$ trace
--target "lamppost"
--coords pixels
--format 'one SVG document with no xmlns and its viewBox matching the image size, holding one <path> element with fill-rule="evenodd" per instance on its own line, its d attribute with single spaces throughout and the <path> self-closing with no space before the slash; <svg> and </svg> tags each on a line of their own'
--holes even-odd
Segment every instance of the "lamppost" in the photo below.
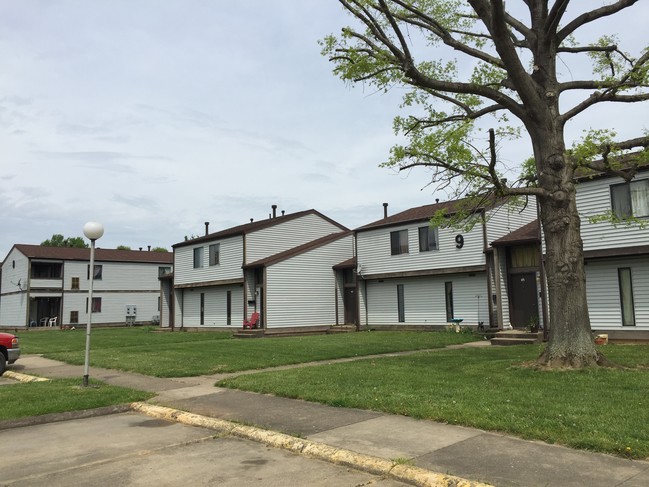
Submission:
<svg viewBox="0 0 649 487">
<path fill-rule="evenodd" d="M 90 341 L 92 318 L 92 310 L 94 274 L 94 265 L 95 241 L 103 236 L 104 232 L 104 228 L 101 223 L 93 222 L 89 222 L 84 225 L 83 230 L 84 234 L 91 242 L 90 254 L 89 275 L 88 308 L 88 315 L 86 331 L 85 358 L 84 367 L 83 386 L 86 387 L 89 385 L 89 359 Z"/>
</svg>

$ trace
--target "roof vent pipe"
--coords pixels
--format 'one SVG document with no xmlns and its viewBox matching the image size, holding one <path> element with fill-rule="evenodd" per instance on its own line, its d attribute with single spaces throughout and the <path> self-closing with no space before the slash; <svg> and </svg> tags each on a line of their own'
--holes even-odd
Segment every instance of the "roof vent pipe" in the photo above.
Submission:
<svg viewBox="0 0 649 487">
<path fill-rule="evenodd" d="M 387 207 L 388 209 L 388 203 L 383 203 L 384 215 L 384 219 L 388 217 L 388 212 Z"/>
<path fill-rule="evenodd" d="M 250 218 L 250 222 L 251 224 L 254 220 L 254 218 Z"/>
<path fill-rule="evenodd" d="M 142 251 L 144 249 L 141 247 L 139 247 L 139 251 Z"/>
<path fill-rule="evenodd" d="M 285 210 L 282 210 L 281 212 L 281 216 L 284 216 L 285 214 Z"/>
<path fill-rule="evenodd" d="M 439 198 L 435 198 L 435 203 L 438 204 L 439 202 Z"/>
<path fill-rule="evenodd" d="M 204 222 L 205 228 L 205 235 L 207 236 L 209 233 L 209 222 Z"/>
<path fill-rule="evenodd" d="M 278 205 L 274 204 L 272 206 L 272 217 L 275 218 L 276 218 L 276 214 L 277 206 Z"/>
<path fill-rule="evenodd" d="M 146 246 L 148 247 L 148 251 L 151 251 L 151 245 Z"/>
</svg>

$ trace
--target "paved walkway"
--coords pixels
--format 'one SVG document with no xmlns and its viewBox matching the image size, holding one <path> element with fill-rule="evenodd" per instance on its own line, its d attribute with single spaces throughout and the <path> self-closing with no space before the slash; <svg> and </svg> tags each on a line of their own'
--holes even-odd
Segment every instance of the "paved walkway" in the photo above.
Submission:
<svg viewBox="0 0 649 487">
<path fill-rule="evenodd" d="M 371 456 L 413 465 L 423 469 L 499 486 L 604 486 L 644 487 L 649 485 L 649 462 L 628 460 L 602 454 L 590 453 L 474 429 L 370 411 L 332 407 L 304 401 L 214 387 L 214 382 L 227 374 L 186 378 L 163 379 L 106 369 L 91 368 L 90 376 L 108 383 L 157 393 L 150 403 L 171 407 L 214 418 L 251 425 Z M 53 378 L 83 375 L 82 367 L 69 365 L 32 355 L 22 357 L 11 369 L 17 372 Z"/>
</svg>

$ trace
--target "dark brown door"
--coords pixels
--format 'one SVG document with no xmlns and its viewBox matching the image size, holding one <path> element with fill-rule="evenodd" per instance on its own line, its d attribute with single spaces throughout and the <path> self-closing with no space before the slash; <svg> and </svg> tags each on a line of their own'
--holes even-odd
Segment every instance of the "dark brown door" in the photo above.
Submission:
<svg viewBox="0 0 649 487">
<path fill-rule="evenodd" d="M 358 320 L 358 302 L 357 297 L 356 288 L 352 287 L 346 287 L 344 291 L 344 315 L 346 324 L 357 324 Z"/>
<path fill-rule="evenodd" d="M 532 323 L 538 323 L 538 293 L 536 283 L 536 273 L 522 273 L 520 274 L 514 274 L 510 275 L 510 300 L 510 323 L 515 328 L 526 328 Z"/>
</svg>

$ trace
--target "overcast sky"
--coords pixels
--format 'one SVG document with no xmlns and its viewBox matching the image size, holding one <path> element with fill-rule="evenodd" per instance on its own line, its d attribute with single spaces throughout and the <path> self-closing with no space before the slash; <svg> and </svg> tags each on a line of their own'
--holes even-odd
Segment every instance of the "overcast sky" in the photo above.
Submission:
<svg viewBox="0 0 649 487">
<path fill-rule="evenodd" d="M 317 40 L 351 22 L 336 0 L 0 0 L 0 261 L 15 243 L 37 244 L 56 233 L 81 237 L 85 221 L 102 221 L 106 231 L 98 246 L 168 247 L 183 240 L 185 235 L 203 235 L 205 221 L 210 221 L 210 232 L 268 217 L 272 203 L 288 213 L 314 208 L 351 229 L 382 217 L 382 202 L 390 202 L 390 213 L 433 202 L 435 197 L 423 171 L 406 175 L 379 168 L 395 141 L 391 122 L 398 109 L 400 92 L 374 93 L 367 88 L 348 86 L 331 74 L 331 65 L 321 55 Z M 570 129 L 573 135 L 592 124 L 616 127 L 628 138 L 647 128 L 647 108 L 594 112 Z M 647 44 L 648 0 L 605 26 L 635 44 Z M 524 147 L 507 156 L 513 160 L 530 156 L 530 151 Z"/>
</svg>

